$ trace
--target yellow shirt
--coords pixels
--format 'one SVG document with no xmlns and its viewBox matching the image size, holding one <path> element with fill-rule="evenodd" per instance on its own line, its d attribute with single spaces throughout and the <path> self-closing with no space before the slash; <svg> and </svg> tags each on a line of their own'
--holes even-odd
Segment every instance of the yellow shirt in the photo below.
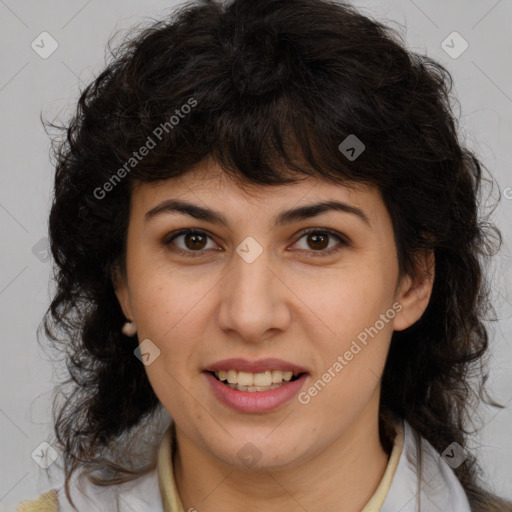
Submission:
<svg viewBox="0 0 512 512">
<path fill-rule="evenodd" d="M 164 511 L 169 512 L 185 512 L 177 491 L 172 464 L 173 456 L 173 448 L 176 441 L 175 434 L 175 425 L 173 421 L 163 436 L 158 452 L 157 463 L 160 490 Z M 379 512 L 387 494 L 403 448 L 403 428 L 397 424 L 393 448 L 383 476 L 374 494 L 361 512 Z M 25 501 L 19 504 L 15 512 L 58 512 L 57 489 L 52 489 L 35 500 Z"/>
</svg>

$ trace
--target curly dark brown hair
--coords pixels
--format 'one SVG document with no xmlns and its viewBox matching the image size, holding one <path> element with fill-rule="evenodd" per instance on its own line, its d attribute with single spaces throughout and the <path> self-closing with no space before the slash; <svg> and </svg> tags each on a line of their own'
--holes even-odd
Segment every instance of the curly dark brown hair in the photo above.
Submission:
<svg viewBox="0 0 512 512">
<path fill-rule="evenodd" d="M 421 319 L 408 329 L 394 333 L 382 381 L 380 423 L 382 443 L 386 443 L 391 412 L 405 419 L 441 453 L 454 440 L 464 448 L 471 433 L 466 427 L 480 401 L 491 403 L 485 387 L 488 341 L 486 322 L 493 311 L 483 265 L 501 246 L 501 233 L 479 210 L 484 164 L 459 141 L 457 120 L 451 102 L 452 76 L 443 66 L 428 57 L 407 51 L 401 34 L 342 2 L 310 0 L 238 0 L 228 3 L 205 0 L 185 4 L 164 19 L 139 28 L 111 52 L 105 69 L 81 92 L 76 113 L 67 124 L 46 123 L 63 135 L 54 138 L 53 153 L 56 167 L 54 195 L 48 226 L 57 288 L 42 324 L 53 349 L 63 354 L 70 377 L 59 386 L 72 385 L 62 404 L 54 395 L 53 416 L 56 440 L 64 455 L 65 488 L 68 497 L 70 476 L 80 467 L 96 485 L 110 485 L 127 481 L 150 471 L 155 463 L 153 451 L 147 464 L 121 462 L 130 452 L 129 436 L 136 440 L 162 410 L 142 364 L 133 354 L 138 342 L 120 332 L 125 320 L 112 284 L 117 269 L 125 272 L 125 244 L 133 185 L 181 176 L 207 158 L 214 158 L 239 184 L 278 185 L 295 182 L 302 176 L 320 177 L 338 184 L 363 183 L 379 189 L 392 219 L 401 276 L 416 273 L 415 255 L 424 248 L 435 252 L 435 279 L 429 304 Z M 455 471 L 475 512 L 511 510 L 510 506 L 486 489 L 478 463 L 472 455 Z M 367 149 L 351 162 L 337 148 L 349 134 L 356 134 Z M 133 155 L 151 139 L 155 144 L 142 159 Z"/>
</svg>

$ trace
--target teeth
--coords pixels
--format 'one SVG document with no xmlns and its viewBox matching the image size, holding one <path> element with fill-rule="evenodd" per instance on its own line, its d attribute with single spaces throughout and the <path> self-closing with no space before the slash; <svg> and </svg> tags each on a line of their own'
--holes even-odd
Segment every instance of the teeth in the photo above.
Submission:
<svg viewBox="0 0 512 512">
<path fill-rule="evenodd" d="M 269 386 L 243 386 L 236 384 L 229 384 L 230 383 L 227 384 L 230 388 L 235 389 L 242 391 L 247 391 L 252 392 L 256 391 L 259 392 L 264 391 L 268 391 L 280 387 L 284 384 L 283 383 L 279 384 L 273 384 Z"/>
<path fill-rule="evenodd" d="M 280 385 L 283 381 L 287 382 L 291 380 L 292 376 L 298 374 L 291 371 L 271 370 L 259 373 L 251 373 L 242 371 L 230 370 L 215 371 L 215 374 L 221 381 L 226 381 L 230 384 L 246 387 L 254 387 L 256 391 L 258 387 L 262 387 L 266 388 L 275 384 Z"/>
</svg>

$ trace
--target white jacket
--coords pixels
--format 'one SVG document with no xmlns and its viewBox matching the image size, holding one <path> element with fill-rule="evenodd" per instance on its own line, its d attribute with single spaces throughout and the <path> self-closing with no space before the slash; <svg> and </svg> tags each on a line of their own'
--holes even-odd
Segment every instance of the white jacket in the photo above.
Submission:
<svg viewBox="0 0 512 512">
<path fill-rule="evenodd" d="M 424 438 L 420 437 L 407 422 L 403 420 L 403 448 L 390 486 L 380 512 L 472 512 L 463 488 L 449 465 Z M 78 480 L 72 479 L 71 494 L 80 512 L 92 512 L 98 510 L 102 512 L 164 512 L 160 490 L 159 490 L 158 466 L 152 472 L 131 482 L 103 488 L 92 485 L 86 478 Z M 58 490 L 59 512 L 74 512 L 67 500 L 63 488 Z M 421 474 L 419 470 L 421 458 L 423 466 Z M 170 512 L 183 512 L 178 509 Z"/>
<path fill-rule="evenodd" d="M 452 469 L 447 463 L 436 451 L 428 441 L 423 438 L 412 428 L 408 422 L 404 420 L 404 446 L 390 487 L 380 511 L 381 512 L 472 512 L 463 488 Z M 419 469 L 421 458 L 423 467 L 421 473 Z"/>
</svg>

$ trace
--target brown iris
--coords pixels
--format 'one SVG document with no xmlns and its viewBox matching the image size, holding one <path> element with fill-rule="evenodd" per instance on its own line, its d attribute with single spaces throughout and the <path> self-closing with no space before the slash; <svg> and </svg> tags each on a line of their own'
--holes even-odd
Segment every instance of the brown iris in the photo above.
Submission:
<svg viewBox="0 0 512 512">
<path fill-rule="evenodd" d="M 327 247 L 328 243 L 328 236 L 325 234 L 311 233 L 307 238 L 309 242 L 313 241 L 313 245 L 311 245 L 312 248 L 317 249 L 324 249 Z M 323 238 L 323 242 L 319 240 Z"/>
<path fill-rule="evenodd" d="M 185 244 L 187 248 L 193 250 L 191 249 L 199 250 L 203 249 L 206 244 L 206 239 L 207 237 L 202 234 L 196 233 L 187 233 L 189 234 L 185 234 L 184 238 Z M 192 241 L 193 246 L 188 245 L 188 241 Z M 201 242 L 200 238 L 201 239 L 202 237 L 203 241 Z"/>
</svg>

